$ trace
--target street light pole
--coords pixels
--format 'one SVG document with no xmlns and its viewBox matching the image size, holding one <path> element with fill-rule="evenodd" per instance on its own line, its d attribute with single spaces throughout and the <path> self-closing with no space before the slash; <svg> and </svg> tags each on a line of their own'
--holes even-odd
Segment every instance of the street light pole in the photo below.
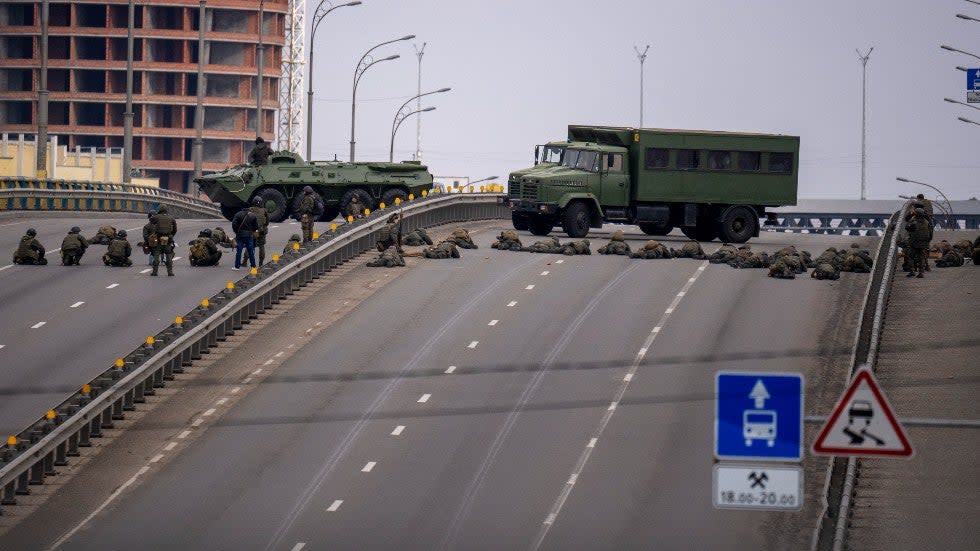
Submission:
<svg viewBox="0 0 980 551">
<path fill-rule="evenodd" d="M 950 202 L 947 196 L 938 188 L 932 185 L 923 182 L 901 177 L 896 177 L 896 180 L 905 183 L 912 183 L 924 186 L 934 190 L 942 196 L 946 203 L 947 210 L 948 214 L 947 223 L 946 225 L 949 226 L 950 219 L 954 213 Z"/>
<path fill-rule="evenodd" d="M 964 117 L 957 117 L 958 120 L 962 122 L 976 125 L 980 126 L 980 122 L 978 122 L 968 119 Z"/>
<path fill-rule="evenodd" d="M 421 111 L 421 103 L 420 99 L 422 95 L 421 85 L 422 81 L 422 63 L 424 52 L 427 42 L 423 42 L 421 49 L 413 43 L 418 61 L 417 95 L 416 97 L 417 101 L 416 110 Z M 415 160 L 421 162 L 421 114 L 417 118 L 417 127 Z"/>
<path fill-rule="evenodd" d="M 861 158 L 861 181 L 860 200 L 866 200 L 866 102 L 866 88 L 867 64 L 874 47 L 871 47 L 866 55 L 857 50 L 859 59 L 862 63 L 863 74 L 862 81 L 862 125 Z"/>
<path fill-rule="evenodd" d="M 650 47 L 649 45 L 646 45 L 645 49 L 641 52 L 638 47 L 634 45 L 634 49 L 640 64 L 640 93 L 639 102 L 640 106 L 639 127 L 643 129 L 644 99 L 644 64 L 647 57 L 647 53 Z"/>
<path fill-rule="evenodd" d="M 400 55 L 393 55 L 386 58 L 375 60 L 372 58 L 368 60 L 370 53 L 379 47 L 396 42 L 414 39 L 416 35 L 408 35 L 403 37 L 378 44 L 369 49 L 360 59 L 355 69 L 353 84 L 352 88 L 351 123 L 350 156 L 350 162 L 354 162 L 355 158 L 356 134 L 355 135 L 356 112 L 356 97 L 357 87 L 360 79 L 369 68 L 379 62 L 393 60 L 400 58 Z"/>
<path fill-rule="evenodd" d="M 452 89 L 448 87 L 424 93 L 419 92 L 416 96 L 410 98 L 402 104 L 396 112 L 392 125 L 390 156 L 389 161 L 393 163 L 393 146 L 394 136 L 396 132 L 396 128 L 400 123 L 400 118 L 405 119 L 413 113 L 402 115 L 404 109 L 414 100 L 416 100 L 419 107 L 416 107 L 416 112 L 421 112 L 428 111 L 428 109 L 424 110 L 420 107 L 420 98 L 429 95 L 448 92 Z"/>
<path fill-rule="evenodd" d="M 945 50 L 958 53 L 964 54 L 975 58 L 980 60 L 980 55 L 969 52 L 955 48 L 945 44 L 939 46 Z"/>
<path fill-rule="evenodd" d="M 122 177 L 123 182 L 128 184 L 132 182 L 133 134 L 133 124 L 134 120 L 133 105 L 133 77 L 134 43 L 135 9 L 134 0 L 129 0 L 128 5 L 126 85 L 126 102 L 124 116 L 123 172 Z"/>
<path fill-rule="evenodd" d="M 360 5 L 362 1 L 355 1 L 335 6 L 328 0 L 321 0 L 317 6 L 312 21 L 310 43 L 309 63 L 307 68 L 308 88 L 308 111 L 306 125 L 306 158 L 308 162 L 312 157 L 311 149 L 312 137 L 312 124 L 314 107 L 313 100 L 314 93 L 313 88 L 313 64 L 315 36 L 320 23 L 324 17 L 336 9 L 343 7 Z M 325 3 L 330 9 L 324 9 Z"/>
<path fill-rule="evenodd" d="M 206 0 L 200 0 L 198 20 L 199 28 L 196 102 L 194 122 L 195 128 L 195 138 L 193 144 L 194 170 L 194 178 L 201 177 L 203 170 L 203 139 L 204 109 L 203 102 L 206 84 L 204 68 L 205 62 L 205 44 Z"/>
<path fill-rule="evenodd" d="M 257 61 L 257 101 L 256 124 L 256 137 L 260 137 L 262 130 L 262 114 L 263 92 L 264 64 L 264 52 L 265 48 L 264 41 L 264 4 L 265 0 L 260 0 L 259 7 L 258 32 Z"/>
<path fill-rule="evenodd" d="M 394 140 L 398 129 L 403 121 L 411 116 L 426 112 L 432 111 L 436 109 L 435 107 L 426 107 L 428 108 L 419 109 L 411 111 L 402 115 L 399 113 L 396 117 L 393 123 L 393 128 L 390 140 L 389 162 L 393 162 L 393 150 Z"/>
<path fill-rule="evenodd" d="M 980 107 L 949 98 L 944 98 L 944 101 L 947 102 L 956 104 L 972 108 L 980 111 Z"/>
<path fill-rule="evenodd" d="M 47 84 L 48 80 L 48 38 L 49 16 L 49 0 L 43 0 L 41 7 L 41 13 L 40 20 L 41 32 L 39 48 L 41 60 L 41 67 L 39 71 L 38 88 L 37 123 L 38 132 L 36 138 L 36 178 L 47 178 L 48 154 L 48 99 L 49 93 Z"/>
</svg>

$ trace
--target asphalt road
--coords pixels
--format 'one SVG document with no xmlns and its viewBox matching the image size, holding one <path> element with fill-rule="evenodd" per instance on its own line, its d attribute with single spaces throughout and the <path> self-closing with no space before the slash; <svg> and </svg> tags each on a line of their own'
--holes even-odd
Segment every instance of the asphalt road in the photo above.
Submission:
<svg viewBox="0 0 980 551">
<path fill-rule="evenodd" d="M 114 218 L 86 218 L 79 212 L 79 217 L 0 218 L 0 249 L 6 256 L 0 262 L 0 302 L 3 306 L 0 337 L 0 435 L 16 434 L 111 365 L 115 358 L 128 354 L 146 338 L 169 325 L 176 316 L 188 312 L 202 299 L 219 291 L 228 280 L 238 280 L 244 272 L 232 271 L 234 251 L 225 248 L 219 267 L 195 268 L 187 264 L 188 243 L 201 229 L 219 226 L 230 232 L 230 223 L 223 220 L 178 220 L 175 278 L 166 277 L 163 267 L 159 277 L 149 277 L 147 258 L 136 246 L 146 218 L 129 216 Z M 94 244 L 88 249 L 79 266 L 61 267 L 58 249 L 69 228 L 78 225 L 86 238 L 95 235 L 99 227 L 107 224 L 127 231 L 134 250 L 132 268 L 108 268 L 100 260 L 107 247 Z M 28 227 L 36 228 L 39 240 L 47 249 L 48 266 L 22 266 L 9 264 L 15 248 Z M 271 227 L 267 243 L 267 262 L 272 253 L 281 251 L 291 234 L 299 231 L 299 225 L 286 222 Z"/>
</svg>

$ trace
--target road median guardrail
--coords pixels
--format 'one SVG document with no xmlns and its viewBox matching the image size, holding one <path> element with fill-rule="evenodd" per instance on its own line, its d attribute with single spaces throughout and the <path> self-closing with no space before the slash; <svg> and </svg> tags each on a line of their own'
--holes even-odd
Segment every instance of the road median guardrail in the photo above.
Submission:
<svg viewBox="0 0 980 551">
<path fill-rule="evenodd" d="M 437 194 L 404 203 L 399 207 L 381 209 L 364 218 L 322 234 L 315 240 L 229 285 L 163 330 L 76 391 L 18 435 L 9 437 L 0 451 L 0 508 L 17 504 L 17 495 L 29 495 L 31 485 L 43 484 L 46 477 L 57 475 L 57 467 L 66 466 L 70 458 L 79 455 L 79 448 L 86 447 L 125 415 L 193 362 L 264 311 L 326 272 L 374 247 L 381 229 L 392 212 L 402 213 L 404 231 L 466 221 L 509 218 L 510 210 L 490 194 Z"/>
</svg>

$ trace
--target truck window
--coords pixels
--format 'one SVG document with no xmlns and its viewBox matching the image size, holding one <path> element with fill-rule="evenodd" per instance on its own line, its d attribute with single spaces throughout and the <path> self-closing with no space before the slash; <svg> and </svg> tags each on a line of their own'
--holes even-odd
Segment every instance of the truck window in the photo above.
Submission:
<svg viewBox="0 0 980 551">
<path fill-rule="evenodd" d="M 677 151 L 677 168 L 683 170 L 690 170 L 699 168 L 700 164 L 700 151 L 691 149 L 682 149 Z"/>
<path fill-rule="evenodd" d="M 769 172 L 774 173 L 789 174 L 793 172 L 793 153 L 778 152 L 774 152 L 769 154 Z"/>
<path fill-rule="evenodd" d="M 564 151 L 564 147 L 544 146 L 541 153 L 540 162 L 547 163 L 553 163 L 557 164 L 561 162 Z"/>
<path fill-rule="evenodd" d="M 595 151 L 568 149 L 565 154 L 562 165 L 567 167 L 594 172 L 598 171 L 598 165 L 599 153 Z"/>
<path fill-rule="evenodd" d="M 743 151 L 738 153 L 738 167 L 740 171 L 758 171 L 761 167 L 761 154 L 758 152 L 753 152 Z"/>
<path fill-rule="evenodd" d="M 708 169 L 715 170 L 728 170 L 732 168 L 732 152 L 728 151 L 709 151 L 707 162 Z"/>
<path fill-rule="evenodd" d="M 608 172 L 613 172 L 617 173 L 622 172 L 623 166 L 622 155 L 609 153 L 605 157 L 606 162 L 605 167 Z"/>
<path fill-rule="evenodd" d="M 662 148 L 647 148 L 645 152 L 645 168 L 647 169 L 666 168 L 669 163 L 669 150 Z"/>
</svg>

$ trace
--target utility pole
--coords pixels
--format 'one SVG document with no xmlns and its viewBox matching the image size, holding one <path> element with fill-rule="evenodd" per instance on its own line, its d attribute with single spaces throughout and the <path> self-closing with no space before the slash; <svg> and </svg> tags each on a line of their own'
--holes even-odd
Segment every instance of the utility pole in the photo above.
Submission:
<svg viewBox="0 0 980 551">
<path fill-rule="evenodd" d="M 195 131 L 195 138 L 193 144 L 194 170 L 194 178 L 201 177 L 203 170 L 203 138 L 204 110 L 203 101 L 206 88 L 205 74 L 204 69 L 206 56 L 205 45 L 206 11 L 206 0 L 200 0 L 198 22 L 199 26 L 196 104 L 194 121 Z"/>
<path fill-rule="evenodd" d="M 258 81 L 257 90 L 256 136 L 257 137 L 261 136 L 262 130 L 262 113 L 264 65 L 264 0 L 260 0 L 259 7 L 258 32 L 257 61 L 257 77 Z"/>
<path fill-rule="evenodd" d="M 422 90 L 421 86 L 422 70 L 422 60 L 427 42 L 423 42 L 421 49 L 413 43 L 418 61 L 417 99 L 416 112 L 418 113 L 417 118 L 417 129 L 416 150 L 414 160 L 422 162 L 421 151 L 421 123 L 422 115 L 421 100 Z"/>
<path fill-rule="evenodd" d="M 40 179 L 47 179 L 48 153 L 48 88 L 47 84 L 48 60 L 49 0 L 43 0 L 41 7 L 41 15 L 40 19 L 41 29 L 40 46 L 41 66 L 39 74 L 37 117 L 38 130 L 36 138 L 36 177 Z"/>
<path fill-rule="evenodd" d="M 644 64 L 647 57 L 647 53 L 650 47 L 649 45 L 646 45 L 645 49 L 641 52 L 638 47 L 634 45 L 634 49 L 640 64 L 640 96 L 639 100 L 640 106 L 639 127 L 643 129 L 644 93 Z"/>
<path fill-rule="evenodd" d="M 126 102 L 124 116 L 124 134 L 122 179 L 124 183 L 131 183 L 132 177 L 133 140 L 133 124 L 134 120 L 133 105 L 133 74 L 135 13 L 134 0 L 128 1 L 127 46 L 126 93 Z"/>
<path fill-rule="evenodd" d="M 861 153 L 861 180 L 860 199 L 865 201 L 866 197 L 866 102 L 866 87 L 867 64 L 874 47 L 871 47 L 866 54 L 862 54 L 858 49 L 856 51 L 861 62 L 863 71 L 862 82 L 862 130 Z"/>
</svg>

